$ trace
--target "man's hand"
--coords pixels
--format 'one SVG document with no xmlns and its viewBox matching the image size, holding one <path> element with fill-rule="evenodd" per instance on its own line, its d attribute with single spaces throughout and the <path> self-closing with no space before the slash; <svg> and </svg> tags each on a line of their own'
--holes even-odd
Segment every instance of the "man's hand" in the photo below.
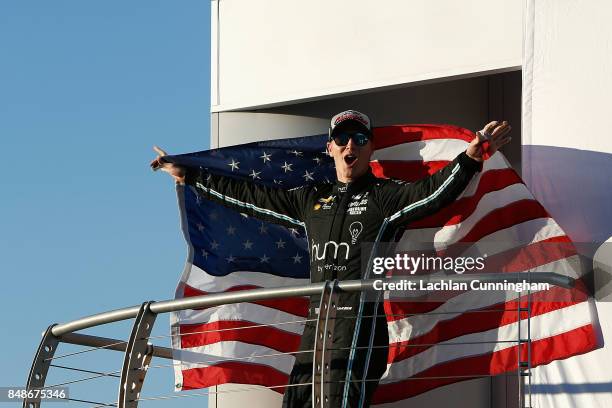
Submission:
<svg viewBox="0 0 612 408">
<path fill-rule="evenodd" d="M 507 121 L 500 122 L 496 121 L 492 121 L 486 125 L 482 130 L 476 133 L 476 136 L 469 145 L 466 151 L 466 154 L 473 159 L 478 161 L 482 161 L 493 155 L 496 151 L 511 140 L 509 134 L 511 127 Z"/>
<path fill-rule="evenodd" d="M 176 183 L 180 184 L 184 184 L 185 180 L 185 172 L 183 168 L 175 165 L 171 163 L 163 163 L 160 159 L 168 154 L 160 148 L 156 146 L 153 146 L 153 150 L 159 155 L 155 159 L 151 161 L 150 165 L 153 170 L 157 170 L 160 169 L 165 172 L 169 174 L 174 178 Z"/>
</svg>

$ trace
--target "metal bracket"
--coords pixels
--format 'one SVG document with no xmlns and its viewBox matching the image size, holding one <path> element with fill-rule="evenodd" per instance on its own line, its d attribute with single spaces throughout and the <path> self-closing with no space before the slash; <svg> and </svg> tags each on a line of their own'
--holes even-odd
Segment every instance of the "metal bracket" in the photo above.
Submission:
<svg viewBox="0 0 612 408">
<path fill-rule="evenodd" d="M 531 408 L 531 331 L 531 291 L 527 292 L 527 307 L 521 307 L 521 298 L 519 295 L 518 304 L 518 340 L 517 344 L 518 356 L 518 365 L 517 369 L 518 379 L 519 408 Z M 527 325 L 527 334 L 521 332 L 521 320 L 525 320 Z M 526 356 L 522 355 L 522 345 L 526 345 L 527 351 Z M 531 283 L 531 272 L 527 270 L 527 278 L 529 283 Z M 527 314 L 526 319 L 521 319 L 523 311 Z"/>
<path fill-rule="evenodd" d="M 156 315 L 150 311 L 150 305 L 154 302 L 145 302 L 142 305 L 135 319 L 125 353 L 119 385 L 119 391 L 118 408 L 136 408 L 138 405 L 138 400 L 152 356 L 152 352 L 153 348 L 148 344 L 148 339 L 150 335 L 155 321 Z"/>
<path fill-rule="evenodd" d="M 40 343 L 31 367 L 26 386 L 26 390 L 38 389 L 44 387 L 48 371 L 54 354 L 60 341 L 57 337 L 52 334 L 52 328 L 56 325 L 54 324 L 47 328 Z M 23 402 L 23 408 L 38 408 L 41 404 L 41 400 L 38 396 L 37 398 L 25 398 Z"/>
<path fill-rule="evenodd" d="M 314 408 L 323 407 L 330 407 L 329 398 L 331 385 L 328 379 L 331 371 L 331 353 L 327 350 L 332 346 L 335 326 L 338 301 L 337 280 L 327 282 L 322 292 L 321 297 L 315 335 L 313 366 L 312 400 Z"/>
</svg>

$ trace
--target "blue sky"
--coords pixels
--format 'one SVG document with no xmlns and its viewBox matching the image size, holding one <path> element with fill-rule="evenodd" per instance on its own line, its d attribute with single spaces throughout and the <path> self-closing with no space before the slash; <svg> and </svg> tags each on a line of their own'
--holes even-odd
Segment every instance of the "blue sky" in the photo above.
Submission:
<svg viewBox="0 0 612 408">
<path fill-rule="evenodd" d="M 210 2 L 201 0 L 161 1 L 78 1 L 1 1 L 0 7 L 0 139 L 4 158 L 1 179 L 0 244 L 2 336 L 0 386 L 24 385 L 41 333 L 50 323 L 63 322 L 102 311 L 172 297 L 186 257 L 186 247 L 181 235 L 173 183 L 165 174 L 153 174 L 147 164 L 154 156 L 151 146 L 157 144 L 174 153 L 202 150 L 209 146 L 210 92 Z M 162 367 L 148 378 L 144 392 L 150 396 L 172 393 L 172 371 Z M 100 391 L 105 387 L 77 384 L 70 388 L 73 397 L 86 397 L 103 402 L 115 400 L 114 392 Z M 91 352 L 84 360 L 64 361 L 67 365 L 96 370 L 114 358 L 107 352 Z M 118 325 L 98 334 L 128 338 L 128 325 Z M 168 316 L 158 317 L 155 334 L 168 335 Z M 185 398 L 183 406 L 202 406 L 202 398 Z M 113 390 L 113 378 L 100 380 Z M 83 378 L 83 373 L 68 373 L 70 378 Z M 169 345 L 168 338 L 157 343 Z"/>
</svg>

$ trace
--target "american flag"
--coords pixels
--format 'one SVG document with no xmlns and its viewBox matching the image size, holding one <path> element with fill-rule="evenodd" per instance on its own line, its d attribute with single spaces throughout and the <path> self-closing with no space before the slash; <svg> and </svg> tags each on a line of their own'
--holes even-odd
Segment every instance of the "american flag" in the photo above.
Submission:
<svg viewBox="0 0 612 408">
<path fill-rule="evenodd" d="M 381 406 L 406 399 L 440 386 L 464 379 L 516 370 L 518 346 L 505 340 L 518 338 L 519 324 L 526 333 L 526 313 L 518 320 L 517 306 L 527 306 L 526 299 L 501 295 L 482 296 L 468 292 L 451 295 L 445 302 L 385 302 L 390 340 L 388 366 L 372 402 Z M 177 389 L 202 388 L 224 383 L 256 384 L 271 387 L 282 393 L 295 358 L 288 353 L 296 350 L 307 313 L 307 298 L 236 304 L 175 313 L 171 320 L 174 348 L 177 352 L 175 371 Z M 411 242 L 436 242 L 447 250 L 460 243 L 495 243 L 500 258 L 513 254 L 511 264 L 500 263 L 500 271 L 546 271 L 574 274 L 577 255 L 571 251 L 538 251 L 538 245 L 548 243 L 569 243 L 569 238 L 531 194 L 501 154 L 497 153 L 487 161 L 458 200 L 438 213 L 413 223 L 401 231 L 398 248 L 409 247 Z M 308 257 L 304 231 L 261 222 L 198 197 L 193 188 L 179 188 L 183 229 L 190 248 L 190 255 L 176 292 L 176 298 L 253 288 L 295 285 L 308 283 Z M 205 166 L 211 171 L 281 188 L 290 188 L 335 179 L 333 163 L 323 150 L 325 135 L 257 143 L 173 157 L 171 161 L 190 166 Z M 414 181 L 438 170 L 464 151 L 474 134 L 455 126 L 407 125 L 375 128 L 375 151 L 371 167 L 377 176 Z M 562 296 L 562 301 L 531 302 L 531 365 L 535 366 L 590 351 L 598 347 L 588 299 Z M 527 345 L 520 346 L 525 357 Z"/>
<path fill-rule="evenodd" d="M 224 383 L 256 384 L 271 387 L 282 393 L 295 359 L 290 353 L 297 350 L 307 314 L 309 302 L 307 298 L 293 298 L 227 305 L 198 310 L 191 310 L 173 314 L 171 321 L 174 349 L 180 351 L 176 358 L 181 362 L 175 369 L 176 387 L 180 389 L 202 388 Z M 190 249 L 188 260 L 176 292 L 176 298 L 257 288 L 299 285 L 310 283 L 308 247 L 304 231 L 302 227 L 291 228 L 263 222 L 199 197 L 192 187 L 179 187 L 183 230 Z M 336 178 L 333 162 L 324 149 L 326 136 L 307 137 L 256 143 L 178 156 L 168 159 L 187 166 L 204 166 L 214 173 L 250 180 L 254 183 L 288 189 L 310 183 L 330 182 Z"/>
</svg>

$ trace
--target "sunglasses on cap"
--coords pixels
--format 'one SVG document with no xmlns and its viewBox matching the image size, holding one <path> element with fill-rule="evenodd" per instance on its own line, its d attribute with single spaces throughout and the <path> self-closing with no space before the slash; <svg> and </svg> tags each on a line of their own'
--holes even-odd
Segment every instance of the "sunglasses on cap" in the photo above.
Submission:
<svg viewBox="0 0 612 408">
<path fill-rule="evenodd" d="M 361 132 L 350 132 L 343 131 L 334 133 L 331 137 L 331 140 L 333 140 L 337 146 L 346 146 L 351 138 L 357 146 L 365 146 L 371 138 L 371 136 L 369 133 Z"/>
</svg>

